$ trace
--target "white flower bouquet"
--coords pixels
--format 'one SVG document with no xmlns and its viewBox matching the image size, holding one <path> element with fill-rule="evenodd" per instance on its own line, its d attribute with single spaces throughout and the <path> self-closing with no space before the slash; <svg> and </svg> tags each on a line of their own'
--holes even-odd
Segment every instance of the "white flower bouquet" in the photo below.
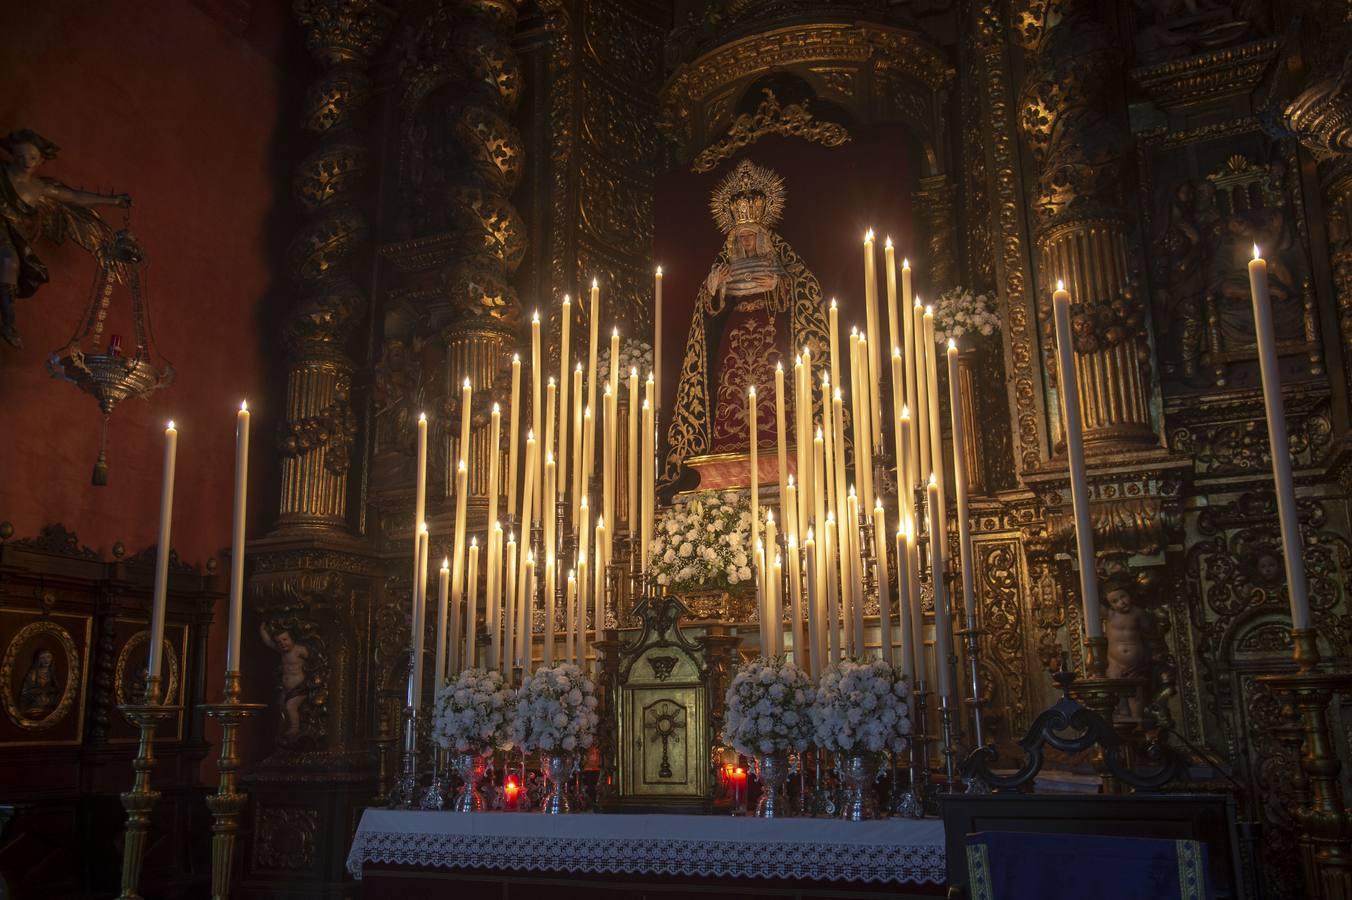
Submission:
<svg viewBox="0 0 1352 900">
<path fill-rule="evenodd" d="M 938 344 L 946 345 L 948 340 L 977 335 L 990 336 L 1002 329 L 995 298 L 986 294 L 975 294 L 969 289 L 957 287 L 940 294 L 934 305 L 934 317 L 935 339 Z"/>
<path fill-rule="evenodd" d="M 599 720 L 595 689 L 590 679 L 573 663 L 561 663 L 550 667 L 542 667 L 525 677 L 517 693 L 512 733 L 513 743 L 525 751 L 542 751 L 547 753 L 570 752 L 591 747 Z"/>
<path fill-rule="evenodd" d="M 822 674 L 811 713 L 815 743 L 822 748 L 839 753 L 876 753 L 886 750 L 902 750 L 911 729 L 907 702 L 910 686 L 900 671 L 883 660 L 875 659 L 867 662 L 845 661 Z"/>
<path fill-rule="evenodd" d="M 511 747 L 510 725 L 513 708 L 513 692 L 497 671 L 474 668 L 462 671 L 457 678 L 440 689 L 435 698 L 432 738 L 439 746 L 450 751 L 480 753 Z"/>
<path fill-rule="evenodd" d="M 766 755 L 784 751 L 805 749 L 812 737 L 811 710 L 815 694 L 808 676 L 789 658 L 767 659 L 762 657 L 749 662 L 738 669 L 726 693 L 726 710 L 721 739 L 739 753 L 747 756 Z"/>
<path fill-rule="evenodd" d="M 748 498 L 740 492 L 720 492 L 706 491 L 677 504 L 662 513 L 657 522 L 650 550 L 650 568 L 659 584 L 677 589 L 723 590 L 752 584 L 751 512 Z"/>
<path fill-rule="evenodd" d="M 642 387 L 654 365 L 653 347 L 640 339 L 622 339 L 619 360 L 619 381 L 622 392 L 627 389 L 631 369 L 637 368 L 640 380 L 640 404 L 642 393 Z M 610 352 L 608 338 L 599 350 L 597 367 L 600 378 L 608 378 L 610 371 Z"/>
</svg>

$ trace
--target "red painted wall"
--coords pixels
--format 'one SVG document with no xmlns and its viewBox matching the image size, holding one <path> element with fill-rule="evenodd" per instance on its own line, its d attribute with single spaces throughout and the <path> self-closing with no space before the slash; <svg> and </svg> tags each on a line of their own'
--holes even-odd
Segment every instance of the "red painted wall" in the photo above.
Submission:
<svg viewBox="0 0 1352 900">
<path fill-rule="evenodd" d="M 664 270 L 663 365 L 670 374 L 680 371 L 694 298 L 725 238 L 710 215 L 709 196 L 724 176 L 743 158 L 770 168 L 785 178 L 786 210 L 778 230 L 819 279 L 825 300 L 836 297 L 841 307 L 842 342 L 847 342 L 850 326 L 865 327 L 863 307 L 863 234 L 872 226 L 880 248 L 885 237 L 891 235 L 899 257 L 917 255 L 911 249 L 911 193 L 914 188 L 907 155 L 908 139 L 902 126 L 887 126 L 858 137 L 840 148 L 831 149 L 799 139 L 774 136 L 762 139 L 710 173 L 697 175 L 681 170 L 658 177 L 655 204 L 655 260 Z M 662 410 L 672 409 L 677 378 L 664 378 Z M 879 292 L 885 298 L 881 251 L 879 252 Z M 886 336 L 885 315 L 878 324 Z"/>
<path fill-rule="evenodd" d="M 265 477 L 271 444 L 261 322 L 273 275 L 270 259 L 286 237 L 273 220 L 285 174 L 274 161 L 276 135 L 291 138 L 295 126 L 281 119 L 280 40 L 287 10 L 282 0 L 251 3 L 144 0 L 98 3 L 60 1 L 16 6 L 0 31 L 0 131 L 29 127 L 61 146 L 60 156 L 43 167 L 43 174 L 89 190 L 124 191 L 133 195 L 132 228 L 144 244 L 155 337 L 178 371 L 177 383 L 146 400 L 127 400 L 111 417 L 108 487 L 91 487 L 90 473 L 98 448 L 100 415 L 94 399 L 47 375 L 46 356 L 68 340 L 90 291 L 95 263 L 79 246 L 42 243 L 35 249 L 51 269 L 51 283 L 18 306 L 23 352 L 0 344 L 0 520 L 11 521 L 18 537 L 34 535 L 44 524 L 61 521 L 106 557 L 117 540 L 133 554 L 156 541 L 164 421 L 173 417 L 180 430 L 173 545 L 185 561 L 201 565 L 230 543 L 234 412 L 242 396 L 256 406 L 253 464 Z M 209 695 L 219 690 L 224 638 L 213 633 Z M 251 520 L 265 527 L 276 511 L 254 491 Z M 104 218 L 120 225 L 121 211 L 107 207 Z M 115 317 L 108 331 L 131 334 Z"/>
</svg>

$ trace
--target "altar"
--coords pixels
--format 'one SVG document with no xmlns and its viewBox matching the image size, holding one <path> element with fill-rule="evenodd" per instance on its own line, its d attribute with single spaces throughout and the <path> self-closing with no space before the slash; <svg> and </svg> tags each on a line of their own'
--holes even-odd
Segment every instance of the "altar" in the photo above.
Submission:
<svg viewBox="0 0 1352 900">
<path fill-rule="evenodd" d="M 737 897 L 791 893 L 800 897 L 942 897 L 945 867 L 943 822 L 934 819 L 855 822 L 813 818 L 767 819 L 661 814 L 551 816 L 495 812 L 464 814 L 368 808 L 363 814 L 346 861 L 349 873 L 362 883 L 363 898 L 443 896 L 453 882 L 458 898 L 584 896 L 595 898 L 631 896 L 635 884 L 652 893 Z"/>
</svg>

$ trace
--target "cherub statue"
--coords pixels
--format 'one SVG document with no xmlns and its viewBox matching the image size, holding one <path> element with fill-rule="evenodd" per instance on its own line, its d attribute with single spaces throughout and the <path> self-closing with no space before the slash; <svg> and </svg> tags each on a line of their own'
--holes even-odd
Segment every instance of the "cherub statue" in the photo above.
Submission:
<svg viewBox="0 0 1352 900">
<path fill-rule="evenodd" d="M 303 644 L 295 641 L 289 629 L 283 628 L 271 634 L 266 623 L 260 623 L 260 636 L 265 644 L 280 655 L 280 682 L 278 703 L 283 729 L 279 737 L 279 744 L 293 744 L 301 735 L 301 707 L 308 695 L 309 689 L 306 667 L 310 650 Z"/>
<path fill-rule="evenodd" d="M 18 350 L 24 346 L 16 328 L 15 298 L 29 297 L 49 280 L 48 270 L 32 248 L 40 236 L 59 244 L 69 237 L 95 256 L 113 232 L 92 207 L 108 205 L 126 209 L 131 206 L 131 197 L 125 193 L 105 195 L 73 189 L 58 181 L 35 174 L 42 163 L 56 158 L 59 147 L 32 130 L 24 129 L 12 132 L 0 142 L 11 158 L 0 167 L 0 267 L 0 337 Z"/>
<path fill-rule="evenodd" d="M 1109 582 L 1104 599 L 1107 607 L 1104 623 L 1108 646 L 1107 677 L 1149 680 L 1152 659 L 1151 640 L 1155 626 L 1155 619 L 1148 610 L 1136 604 L 1129 587 L 1122 582 Z M 1141 694 L 1139 689 L 1126 699 L 1129 715 L 1133 718 L 1140 718 L 1142 710 Z"/>
</svg>

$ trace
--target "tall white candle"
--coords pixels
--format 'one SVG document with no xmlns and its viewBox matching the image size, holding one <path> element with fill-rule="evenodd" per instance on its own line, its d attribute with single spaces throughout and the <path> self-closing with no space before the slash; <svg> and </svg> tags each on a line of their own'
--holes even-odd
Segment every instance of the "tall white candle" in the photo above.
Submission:
<svg viewBox="0 0 1352 900">
<path fill-rule="evenodd" d="M 787 535 L 796 534 L 796 515 L 792 507 L 785 505 L 788 475 L 787 464 L 787 443 L 784 374 L 782 363 L 777 361 L 775 373 L 775 407 L 776 421 L 775 426 L 779 497 L 782 524 Z"/>
<path fill-rule="evenodd" d="M 966 444 L 965 424 L 961 414 L 962 394 L 958 368 L 958 352 L 955 341 L 950 338 L 946 351 L 948 371 L 952 429 L 954 449 L 954 489 L 956 496 L 961 569 L 966 627 L 973 630 L 977 624 L 977 606 L 974 585 L 974 560 L 968 502 L 968 476 L 964 448 Z"/>
<path fill-rule="evenodd" d="M 615 394 L 610 385 L 606 383 L 603 401 L 604 429 L 603 434 L 603 506 L 601 514 L 608 522 L 614 522 L 617 469 L 616 446 L 617 425 L 616 416 L 617 410 Z M 611 550 L 610 535 L 607 531 L 606 554 L 605 561 L 608 565 Z"/>
<path fill-rule="evenodd" d="M 795 535 L 790 534 L 787 539 L 789 597 L 790 603 L 790 636 L 795 664 L 801 669 L 806 670 L 809 664 L 804 632 L 802 592 L 802 570 L 798 544 Z M 785 505 L 785 509 L 792 510 L 792 505 Z"/>
<path fill-rule="evenodd" d="M 446 682 L 446 670 L 448 659 L 447 634 L 449 610 L 449 584 L 450 578 L 449 559 L 444 559 L 438 574 L 438 589 L 436 631 L 436 650 L 434 662 L 434 679 L 433 684 L 434 692 L 440 690 Z"/>
<path fill-rule="evenodd" d="M 660 374 L 662 370 L 663 335 L 663 271 L 660 265 L 655 268 L 655 293 L 653 319 L 654 332 L 653 343 L 654 365 L 653 372 L 657 373 L 657 406 L 660 406 L 661 399 L 660 384 Z"/>
<path fill-rule="evenodd" d="M 773 510 L 767 510 L 766 517 L 765 544 L 765 559 L 767 564 L 765 582 L 767 588 L 765 610 L 766 632 L 768 640 L 768 651 L 771 656 L 777 656 L 781 653 L 782 623 L 777 589 L 778 585 L 772 563 L 778 555 L 777 528 Z"/>
<path fill-rule="evenodd" d="M 1266 263 L 1255 244 L 1253 257 L 1248 266 L 1267 422 L 1293 629 L 1311 629 L 1311 618 L 1303 554 L 1303 546 L 1294 487 L 1275 335 L 1272 322 Z"/>
<path fill-rule="evenodd" d="M 620 357 L 620 337 L 618 327 L 613 327 L 610 346 L 610 357 L 608 385 L 613 396 L 618 396 Z"/>
<path fill-rule="evenodd" d="M 600 639 L 606 624 L 606 569 L 610 561 L 602 555 L 597 560 L 595 568 L 595 578 L 596 584 L 593 597 L 593 628 L 595 639 Z M 608 546 L 607 539 L 607 527 L 604 518 L 598 517 L 595 532 L 597 552 L 601 554 L 601 548 Z"/>
<path fill-rule="evenodd" d="M 807 614 L 808 648 L 812 675 L 817 678 L 824 670 L 824 657 L 821 651 L 821 596 L 818 587 L 818 577 L 815 542 L 813 529 L 809 527 L 806 532 L 803 548 L 806 572 L 807 598 Z"/>
<path fill-rule="evenodd" d="M 557 501 L 565 500 L 566 485 L 568 481 L 568 435 L 571 361 L 570 356 L 571 304 L 569 295 L 565 294 L 561 310 L 561 327 L 558 386 L 558 421 L 556 435 L 557 444 L 556 457 L 559 476 Z"/>
<path fill-rule="evenodd" d="M 165 442 L 163 464 L 161 501 L 155 573 L 151 611 L 147 670 L 148 678 L 158 681 L 161 671 L 163 638 L 167 605 L 168 571 L 171 549 L 171 538 L 177 441 L 178 433 L 171 420 L 164 431 Z M 163 702 L 160 696 L 146 697 L 146 702 L 157 704 Z"/>
<path fill-rule="evenodd" d="M 632 541 L 639 528 L 640 514 L 640 476 L 638 439 L 639 431 L 639 375 L 637 367 L 631 367 L 628 385 L 628 399 L 626 412 L 627 442 L 625 453 L 628 473 L 626 493 L 626 519 L 632 547 Z"/>
<path fill-rule="evenodd" d="M 921 479 L 935 468 L 931 455 L 930 429 L 928 419 L 928 394 L 925 363 L 926 356 L 923 329 L 924 308 L 917 296 L 913 310 L 913 363 L 909 368 L 914 371 L 914 391 L 910 393 L 913 402 L 912 411 L 915 421 L 912 437 L 917 451 L 912 455 L 918 462 L 917 477 Z"/>
<path fill-rule="evenodd" d="M 869 228 L 864 241 L 865 267 L 866 345 L 868 352 L 864 360 L 866 377 L 863 383 L 868 403 L 862 404 L 869 415 L 868 430 L 873 436 L 875 444 L 881 442 L 880 387 L 881 360 L 877 308 L 878 302 L 877 291 L 875 241 L 873 231 Z"/>
<path fill-rule="evenodd" d="M 899 347 L 901 334 L 898 327 L 897 308 L 897 277 L 893 244 L 889 235 L 885 238 L 884 251 L 884 259 L 888 320 L 888 347 L 893 348 Z M 900 407 L 902 399 L 894 395 L 893 416 Z"/>
<path fill-rule="evenodd" d="M 467 538 L 467 523 L 468 467 L 466 461 L 462 458 L 457 465 L 455 484 L 456 499 L 455 512 L 455 527 L 452 546 L 451 588 L 452 608 L 456 610 L 460 609 L 464 583 L 465 545 Z M 460 618 L 452 620 L 451 630 L 453 643 L 460 634 Z M 462 665 L 467 667 L 472 664 L 467 660 L 462 660 Z"/>
<path fill-rule="evenodd" d="M 839 388 L 843 383 L 841 379 L 840 368 L 839 333 L 839 311 L 836 298 L 832 297 L 828 310 L 828 332 L 830 359 L 829 361 L 830 383 Z M 824 404 L 829 398 L 830 394 L 824 394 Z"/>
<path fill-rule="evenodd" d="M 519 631 L 519 653 L 523 674 L 530 674 L 533 668 L 532 651 L 533 611 L 533 599 L 536 591 L 535 562 L 533 554 L 528 548 L 524 554 L 522 600 L 522 616 Z"/>
<path fill-rule="evenodd" d="M 498 511 L 501 425 L 501 413 L 499 404 L 495 401 L 491 407 L 490 420 L 490 431 L 488 449 L 488 498 L 486 520 L 491 523 L 498 521 L 499 515 Z"/>
<path fill-rule="evenodd" d="M 571 436 L 573 455 L 573 468 L 568 489 L 570 506 L 570 522 L 576 522 L 578 517 L 579 499 L 588 490 L 583 477 L 583 459 L 584 455 L 583 432 L 584 427 L 582 382 L 583 376 L 582 365 L 579 361 L 573 372 L 573 428 Z M 566 471 L 561 462 L 560 471 Z"/>
<path fill-rule="evenodd" d="M 910 561 L 904 531 L 898 530 L 895 534 L 894 548 L 898 562 L 897 604 L 900 653 L 900 668 L 913 689 L 916 684 L 916 664 L 913 652 L 913 642 L 910 582 Z M 898 656 L 894 650 L 893 659 Z"/>
<path fill-rule="evenodd" d="M 477 642 L 477 627 L 479 548 L 476 537 L 471 537 L 467 575 L 467 601 L 465 607 L 464 639 L 465 643 L 464 667 L 468 669 L 479 665 L 476 658 Z"/>
<path fill-rule="evenodd" d="M 642 416 L 642 448 L 641 459 L 644 472 L 643 479 L 642 516 L 640 535 L 640 571 L 646 571 L 649 564 L 649 557 L 654 527 L 654 515 L 655 493 L 654 477 L 655 471 L 654 448 L 655 435 L 654 410 L 646 398 L 643 403 Z"/>
<path fill-rule="evenodd" d="M 909 611 L 911 623 L 912 654 L 917 680 L 927 680 L 927 673 L 924 640 L 924 616 L 920 580 L 920 561 L 914 521 L 909 520 L 903 523 L 905 551 L 907 556 L 908 584 L 910 602 Z"/>
<path fill-rule="evenodd" d="M 1059 279 L 1053 302 L 1062 403 L 1065 414 L 1064 426 L 1070 474 L 1070 487 L 1076 528 L 1077 560 L 1079 565 L 1086 636 L 1091 639 L 1103 637 L 1095 560 L 1094 537 L 1083 445 L 1083 430 L 1070 320 L 1070 296 Z"/>
<path fill-rule="evenodd" d="M 591 287 L 588 313 L 589 321 L 589 337 L 586 397 L 586 409 L 596 410 L 598 368 L 598 333 L 600 313 L 599 281 L 594 278 Z M 585 478 L 589 479 L 592 472 L 592 460 L 588 459 L 584 465 Z M 585 445 L 594 449 L 594 435 L 591 435 L 591 443 Z M 594 428 L 594 421 L 584 426 Z"/>
<path fill-rule="evenodd" d="M 544 410 L 543 405 L 544 378 L 542 364 L 541 341 L 541 326 L 539 313 L 537 309 L 533 313 L 531 325 L 532 379 L 532 430 L 538 440 L 543 441 L 547 436 L 543 427 Z M 532 506 L 538 516 L 543 510 L 540 498 L 542 481 L 542 473 L 538 470 L 542 467 L 544 444 L 537 451 L 536 467 L 537 471 L 533 481 Z"/>
<path fill-rule="evenodd" d="M 875 575 L 878 588 L 879 612 L 880 657 L 891 665 L 893 661 L 892 625 L 892 610 L 891 591 L 889 579 L 885 513 L 880 497 L 878 498 L 872 511 L 872 522 L 876 555 L 875 564 Z"/>
<path fill-rule="evenodd" d="M 827 610 L 826 614 L 829 648 L 829 659 L 831 664 L 838 665 L 842 658 L 841 610 L 837 567 L 829 561 L 836 559 L 838 542 L 836 520 L 833 512 L 828 512 L 825 517 L 822 546 L 823 557 L 828 561 L 825 574 Z"/>
<path fill-rule="evenodd" d="M 520 398 L 521 364 L 519 354 L 514 354 L 511 367 L 511 397 L 507 475 L 508 482 L 507 503 L 507 513 L 509 517 L 515 517 L 517 509 L 518 455 L 520 415 Z"/>
<path fill-rule="evenodd" d="M 555 528 L 555 516 L 548 510 L 544 510 L 543 517 L 545 568 L 544 619 L 545 623 L 543 653 L 545 667 L 554 663 L 554 650 L 556 638 L 556 618 L 555 611 L 557 566 L 557 550 Z M 546 450 L 545 459 L 544 494 L 547 498 L 554 494 L 556 487 L 556 465 L 551 451 Z"/>
<path fill-rule="evenodd" d="M 944 577 L 945 569 L 945 541 L 932 539 L 940 527 L 940 511 L 941 501 L 935 477 L 932 473 L 927 488 L 927 495 L 931 533 L 931 577 L 935 611 L 935 648 L 938 694 L 951 702 L 956 699 L 951 661 L 952 653 L 952 635 L 951 614 Z"/>
<path fill-rule="evenodd" d="M 493 521 L 489 530 L 485 582 L 485 624 L 489 638 L 487 657 L 484 662 L 484 669 L 498 669 L 502 653 L 500 600 L 502 573 L 501 556 L 504 536 L 501 523 Z"/>
<path fill-rule="evenodd" d="M 577 578 L 575 570 L 570 570 L 567 576 L 565 592 L 565 647 L 563 655 L 564 661 L 576 665 L 579 661 L 577 655 L 578 644 L 576 638 L 576 600 Z"/>
<path fill-rule="evenodd" d="M 468 466 L 472 460 L 470 438 L 472 398 L 472 385 L 470 380 L 467 376 L 463 381 L 461 395 L 461 408 L 460 439 L 456 457 L 465 460 Z"/>
<path fill-rule="evenodd" d="M 510 676 L 518 656 L 517 649 L 518 612 L 517 605 L 517 545 L 514 532 L 509 531 L 507 537 L 505 567 L 506 589 L 504 593 L 504 610 L 506 622 L 504 633 L 502 657 L 500 661 L 500 670 L 504 676 Z"/>
<path fill-rule="evenodd" d="M 228 620 L 228 635 L 226 669 L 227 673 L 238 673 L 241 640 L 247 508 L 248 462 L 250 431 L 250 415 L 246 402 L 241 402 L 236 424 L 236 458 L 233 515 L 233 532 Z"/>
<path fill-rule="evenodd" d="M 759 441 L 758 406 L 756 387 L 753 385 L 748 388 L 747 401 L 747 418 L 749 433 L 749 476 L 752 529 L 752 548 L 756 546 L 760 538 L 759 497 L 759 473 L 758 450 Z"/>
</svg>

